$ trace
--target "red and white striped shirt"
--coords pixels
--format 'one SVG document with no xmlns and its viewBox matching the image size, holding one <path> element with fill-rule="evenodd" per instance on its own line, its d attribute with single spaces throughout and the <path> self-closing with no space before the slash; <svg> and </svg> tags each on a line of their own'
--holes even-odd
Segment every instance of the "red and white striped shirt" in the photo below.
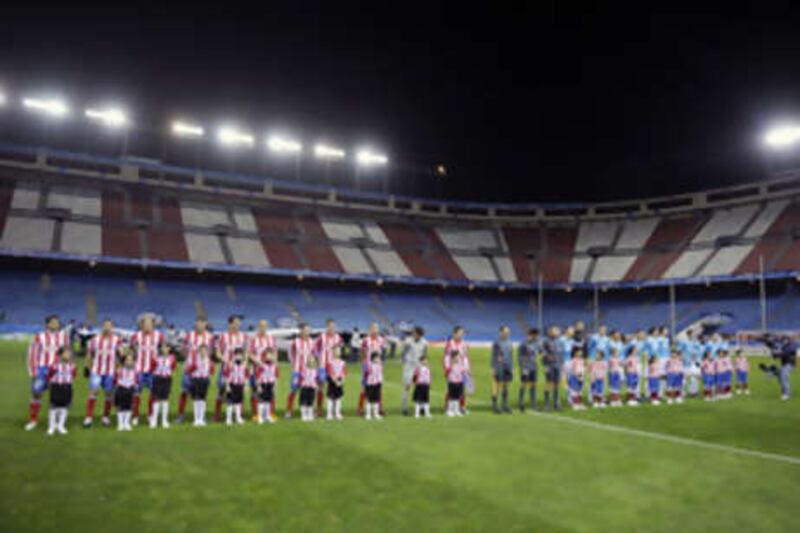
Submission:
<svg viewBox="0 0 800 533">
<path fill-rule="evenodd" d="M 136 372 L 149 372 L 152 365 L 152 359 L 158 355 L 159 351 L 159 346 L 164 340 L 164 336 L 162 332 L 158 331 L 145 332 L 140 330 L 136 332 L 131 336 L 130 343 L 135 352 L 135 368 Z"/>
<path fill-rule="evenodd" d="M 77 369 L 75 365 L 72 361 L 65 363 L 59 361 L 50 366 L 49 373 L 49 379 L 51 383 L 60 384 L 72 384 L 77 375 Z"/>
<path fill-rule="evenodd" d="M 280 374 L 278 364 L 263 362 L 256 367 L 256 379 L 259 384 L 275 384 Z"/>
<path fill-rule="evenodd" d="M 113 333 L 109 335 L 97 335 L 90 340 L 87 347 L 87 353 L 92 359 L 92 365 L 91 372 L 95 374 L 105 376 L 114 375 L 115 364 L 118 353 L 123 341 L 121 337 Z"/>
<path fill-rule="evenodd" d="M 229 385 L 244 385 L 249 377 L 249 372 L 244 362 L 238 365 L 231 363 L 225 365 L 223 373 L 226 381 Z"/>
<path fill-rule="evenodd" d="M 214 371 L 214 363 L 208 357 L 204 358 L 198 358 L 188 367 L 188 372 L 191 378 L 208 379 Z"/>
<path fill-rule="evenodd" d="M 274 351 L 276 346 L 274 338 L 268 333 L 264 334 L 256 333 L 250 337 L 249 348 L 248 348 L 251 355 L 258 361 L 264 361 L 267 351 Z"/>
<path fill-rule="evenodd" d="M 464 377 L 466 373 L 466 369 L 464 363 L 460 362 L 455 362 L 450 365 L 447 370 L 446 373 L 448 383 L 463 383 Z"/>
<path fill-rule="evenodd" d="M 383 379 L 383 365 L 380 359 L 375 361 L 371 361 L 367 364 L 366 377 L 366 385 L 378 385 L 382 383 Z"/>
<path fill-rule="evenodd" d="M 195 361 L 201 346 L 207 346 L 210 354 L 214 346 L 214 339 L 212 334 L 208 331 L 204 331 L 201 333 L 194 330 L 187 334 L 184 343 L 185 366 L 188 367 Z"/>
<path fill-rule="evenodd" d="M 335 381 L 343 380 L 346 375 L 347 369 L 345 361 L 340 358 L 333 358 L 329 360 L 327 367 L 328 374 L 331 379 Z"/>
<path fill-rule="evenodd" d="M 342 344 L 342 338 L 338 333 L 334 332 L 332 333 L 324 332 L 318 336 L 315 342 L 315 355 L 319 362 L 320 368 L 327 368 L 329 361 L 332 361 L 334 350 L 338 349 Z"/>
<path fill-rule="evenodd" d="M 726 372 L 732 370 L 732 366 L 730 358 L 726 357 L 721 357 L 717 359 L 717 372 Z"/>
<path fill-rule="evenodd" d="M 431 381 L 431 375 L 430 368 L 426 366 L 422 365 L 414 370 L 413 380 L 415 384 L 420 385 L 430 385 Z"/>
<path fill-rule="evenodd" d="M 122 388 L 134 388 L 137 384 L 137 373 L 135 368 L 121 367 L 117 369 L 115 379 L 116 386 Z"/>
<path fill-rule="evenodd" d="M 470 368 L 468 344 L 463 339 L 456 341 L 451 338 L 445 342 L 444 350 L 443 365 L 446 371 L 450 364 L 451 355 L 453 351 L 458 351 L 461 357 L 461 360 L 466 372 L 469 372 Z"/>
<path fill-rule="evenodd" d="M 640 362 L 638 356 L 632 355 L 625 358 L 625 368 L 627 374 L 636 375 L 640 374 Z"/>
<path fill-rule="evenodd" d="M 608 374 L 620 374 L 622 367 L 622 363 L 618 357 L 614 356 L 609 359 L 608 364 Z"/>
<path fill-rule="evenodd" d="M 290 344 L 289 356 L 292 372 L 303 372 L 307 361 L 309 357 L 313 356 L 313 340 L 309 337 L 305 339 L 301 337 L 296 337 Z"/>
<path fill-rule="evenodd" d="M 46 331 L 40 332 L 35 335 L 29 349 L 28 358 L 28 370 L 30 376 L 34 376 L 38 367 L 51 367 L 56 361 L 56 353 L 60 348 L 69 344 L 69 336 L 65 330 L 61 330 L 56 332 Z"/>
<path fill-rule="evenodd" d="M 590 372 L 592 380 L 601 380 L 605 378 L 607 371 L 607 365 L 605 361 L 597 361 L 595 360 L 590 362 Z"/>
<path fill-rule="evenodd" d="M 158 356 L 153 359 L 151 369 L 150 371 L 156 376 L 161 377 L 171 377 L 176 367 L 177 363 L 176 358 L 172 354 L 164 355 L 159 354 Z"/>
<path fill-rule="evenodd" d="M 385 340 L 382 336 L 378 335 L 374 337 L 368 336 L 363 338 L 361 346 L 361 353 L 362 359 L 370 359 L 372 354 L 376 352 L 382 354 L 385 346 Z"/>
<path fill-rule="evenodd" d="M 679 358 L 672 358 L 672 357 L 667 360 L 666 367 L 666 373 L 678 374 L 683 372 L 683 361 Z"/>
<path fill-rule="evenodd" d="M 583 379 L 585 371 L 585 362 L 583 358 L 579 357 L 573 357 L 568 364 L 568 370 L 571 375 L 580 379 Z"/>
<path fill-rule="evenodd" d="M 716 374 L 716 366 L 714 360 L 710 359 L 704 359 L 701 364 L 701 372 L 706 375 L 711 375 Z"/>
<path fill-rule="evenodd" d="M 750 367 L 749 361 L 745 355 L 741 355 L 736 357 L 735 362 L 735 366 L 737 371 L 742 372 L 748 372 Z"/>
<path fill-rule="evenodd" d="M 318 375 L 316 369 L 310 368 L 304 368 L 301 375 L 300 386 L 303 388 L 317 388 L 317 377 Z"/>
<path fill-rule="evenodd" d="M 229 363 L 233 358 L 234 351 L 239 348 L 246 349 L 247 347 L 247 334 L 241 331 L 236 333 L 228 332 L 224 332 L 219 335 L 217 339 L 217 352 L 223 364 Z"/>
<path fill-rule="evenodd" d="M 662 374 L 660 364 L 658 360 L 648 364 L 648 377 L 651 378 L 660 377 Z"/>
</svg>

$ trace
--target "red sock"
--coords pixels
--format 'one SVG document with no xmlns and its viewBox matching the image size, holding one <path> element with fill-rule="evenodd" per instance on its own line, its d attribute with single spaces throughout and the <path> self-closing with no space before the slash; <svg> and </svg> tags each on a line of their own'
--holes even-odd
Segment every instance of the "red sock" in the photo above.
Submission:
<svg viewBox="0 0 800 533">
<path fill-rule="evenodd" d="M 366 394 L 363 388 L 359 395 L 358 405 L 357 412 L 359 415 L 363 414 L 363 410 L 366 399 Z"/>
<path fill-rule="evenodd" d="M 152 417 L 153 405 L 154 400 L 152 394 L 152 392 L 150 392 L 148 398 L 148 408 L 147 412 L 148 418 Z"/>
<path fill-rule="evenodd" d="M 93 416 L 95 406 L 96 398 L 91 396 L 87 399 L 86 412 L 86 418 L 92 418 Z"/>
<path fill-rule="evenodd" d="M 214 416 L 217 421 L 221 420 L 222 408 L 223 400 L 221 396 L 216 397 L 215 408 L 215 414 Z"/>
<path fill-rule="evenodd" d="M 287 398 L 287 405 L 286 409 L 287 413 L 292 413 L 293 409 L 295 394 L 294 392 L 290 392 Z"/>
<path fill-rule="evenodd" d="M 178 410 L 178 416 L 182 416 L 184 415 L 187 402 L 187 396 L 188 396 L 186 392 L 181 392 L 179 399 Z"/>
<path fill-rule="evenodd" d="M 258 411 L 258 399 L 255 393 L 254 392 L 251 396 L 251 408 L 252 416 L 256 416 Z"/>
<path fill-rule="evenodd" d="M 110 415 L 112 404 L 111 398 L 106 397 L 104 402 L 103 417 L 107 417 Z"/>
<path fill-rule="evenodd" d="M 29 406 L 30 414 L 30 422 L 37 422 L 40 409 L 40 400 L 36 399 L 31 399 Z"/>
<path fill-rule="evenodd" d="M 317 405 L 317 409 L 320 413 L 322 411 L 324 395 L 323 390 L 320 388 L 317 392 L 316 401 Z"/>
<path fill-rule="evenodd" d="M 459 400 L 459 403 L 461 410 L 465 410 L 466 408 L 466 395 L 462 394 L 462 395 Z"/>
<path fill-rule="evenodd" d="M 133 397 L 132 404 L 132 418 L 138 418 L 139 416 L 140 398 L 139 394 L 135 394 Z"/>
</svg>

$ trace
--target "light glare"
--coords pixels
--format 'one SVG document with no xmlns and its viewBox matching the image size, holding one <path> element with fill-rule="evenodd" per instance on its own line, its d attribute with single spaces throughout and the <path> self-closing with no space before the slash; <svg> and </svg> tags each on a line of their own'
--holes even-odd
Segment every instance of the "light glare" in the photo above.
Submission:
<svg viewBox="0 0 800 533">
<path fill-rule="evenodd" d="M 357 153 L 356 160 L 361 165 L 367 166 L 371 166 L 386 165 L 388 162 L 388 157 L 382 154 L 375 153 L 369 150 L 362 150 Z"/>
<path fill-rule="evenodd" d="M 97 109 L 90 108 L 85 110 L 85 116 L 91 120 L 101 123 L 106 126 L 112 128 L 119 128 L 125 126 L 128 121 L 126 114 L 122 110 L 117 108 Z"/>
<path fill-rule="evenodd" d="M 300 153 L 302 150 L 302 144 L 298 141 L 288 138 L 272 135 L 267 140 L 267 146 L 272 152 L 287 153 Z"/>
<path fill-rule="evenodd" d="M 800 126 L 796 125 L 788 125 L 786 126 L 777 127 L 767 132 L 764 138 L 764 143 L 773 148 L 784 148 L 792 145 L 800 141 Z"/>
<path fill-rule="evenodd" d="M 203 127 L 201 126 L 181 121 L 174 121 L 172 124 L 172 132 L 174 135 L 186 137 L 203 137 L 205 132 Z"/>
<path fill-rule="evenodd" d="M 239 131 L 231 127 L 221 127 L 218 132 L 218 139 L 223 145 L 232 146 L 238 145 L 247 146 L 253 146 L 254 142 L 254 137 L 250 134 Z"/>
<path fill-rule="evenodd" d="M 69 112 L 69 108 L 63 101 L 52 99 L 24 98 L 22 101 L 24 107 L 33 111 L 46 113 L 52 116 L 61 117 L 66 116 Z"/>
<path fill-rule="evenodd" d="M 314 153 L 315 157 L 322 159 L 333 160 L 340 160 L 344 158 L 346 154 L 344 150 L 331 146 L 323 144 L 317 144 L 314 148 Z"/>
</svg>

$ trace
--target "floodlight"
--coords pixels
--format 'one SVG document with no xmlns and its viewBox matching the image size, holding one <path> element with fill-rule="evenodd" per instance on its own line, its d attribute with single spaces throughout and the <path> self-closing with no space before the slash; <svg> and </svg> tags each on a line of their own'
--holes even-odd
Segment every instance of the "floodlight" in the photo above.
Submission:
<svg viewBox="0 0 800 533">
<path fill-rule="evenodd" d="M 253 136 L 247 133 L 239 131 L 232 127 L 224 126 L 219 129 L 217 136 L 220 143 L 227 146 L 236 146 L 238 145 L 251 147 L 254 143 L 254 140 Z"/>
<path fill-rule="evenodd" d="M 786 125 L 774 128 L 768 131 L 764 138 L 764 142 L 768 147 L 779 149 L 786 148 L 799 142 L 800 140 L 800 125 Z"/>
<path fill-rule="evenodd" d="M 359 165 L 368 166 L 380 166 L 388 164 L 388 159 L 385 155 L 376 153 L 365 149 L 366 150 L 361 150 L 357 153 L 356 160 Z"/>
<path fill-rule="evenodd" d="M 322 159 L 331 160 L 340 160 L 345 158 L 346 152 L 339 148 L 323 144 L 317 144 L 314 148 L 314 153 L 315 157 Z"/>
<path fill-rule="evenodd" d="M 69 108 L 63 101 L 56 99 L 43 99 L 27 97 L 21 101 L 24 107 L 33 111 L 47 114 L 56 117 L 62 117 L 69 114 Z"/>
<path fill-rule="evenodd" d="M 267 146 L 269 150 L 279 153 L 300 153 L 302 150 L 302 144 L 298 141 L 289 138 L 273 135 L 271 135 L 267 140 Z"/>
<path fill-rule="evenodd" d="M 6 97 L 4 93 L 2 92 L 0 92 L 0 106 L 3 105 L 5 105 L 6 101 Z"/>
<path fill-rule="evenodd" d="M 189 137 L 196 138 L 203 137 L 205 133 L 204 129 L 202 126 L 182 121 L 174 121 L 171 126 L 171 130 L 174 135 L 184 137 Z"/>
<path fill-rule="evenodd" d="M 112 108 L 103 109 L 91 108 L 85 110 L 85 116 L 89 119 L 102 124 L 110 128 L 120 128 L 126 126 L 128 122 L 128 119 L 124 111 L 118 108 Z"/>
</svg>

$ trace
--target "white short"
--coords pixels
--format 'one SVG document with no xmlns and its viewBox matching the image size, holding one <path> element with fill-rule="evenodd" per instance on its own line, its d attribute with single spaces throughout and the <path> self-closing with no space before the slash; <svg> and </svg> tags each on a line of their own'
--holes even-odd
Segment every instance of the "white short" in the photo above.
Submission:
<svg viewBox="0 0 800 533">
<path fill-rule="evenodd" d="M 403 376 L 402 378 L 404 386 L 409 386 L 413 385 L 413 379 L 414 375 L 417 365 L 403 365 Z"/>
</svg>

